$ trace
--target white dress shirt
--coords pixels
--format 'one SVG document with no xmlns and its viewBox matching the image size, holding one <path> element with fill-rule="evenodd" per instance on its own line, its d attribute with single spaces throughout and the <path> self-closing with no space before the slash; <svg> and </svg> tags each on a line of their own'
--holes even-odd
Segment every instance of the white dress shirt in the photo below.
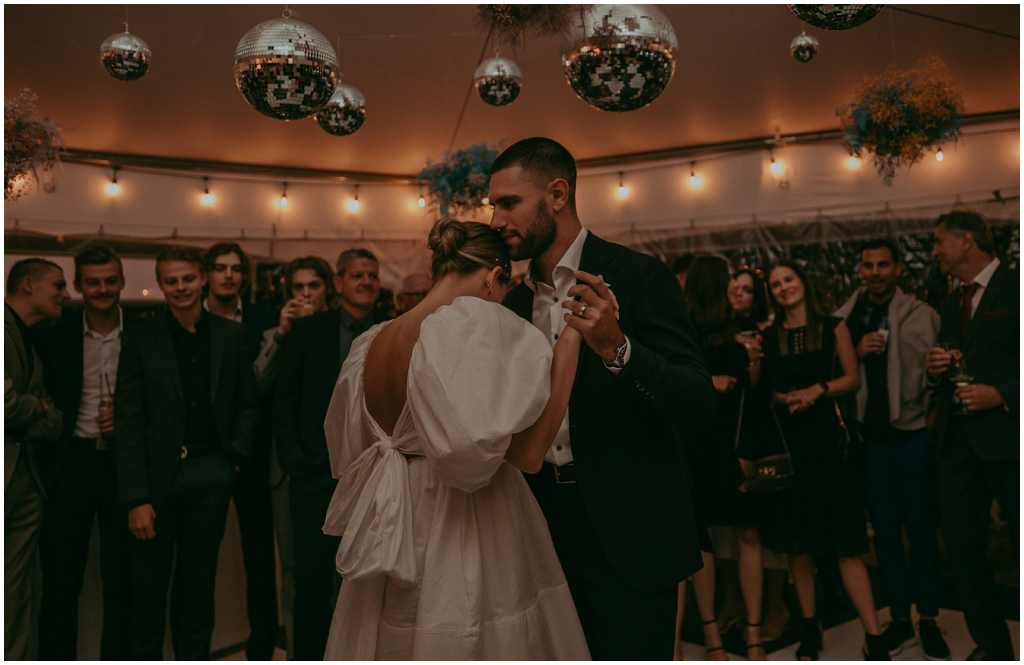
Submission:
<svg viewBox="0 0 1024 665">
<path fill-rule="evenodd" d="M 116 388 L 116 379 L 123 327 L 123 310 L 118 306 L 118 326 L 106 336 L 101 335 L 92 330 L 83 311 L 83 361 L 82 394 L 73 437 L 95 439 L 103 438 L 96 420 L 99 414 L 99 404 L 102 393 L 111 396 Z"/>
<path fill-rule="evenodd" d="M 973 283 L 978 285 L 978 287 L 973 295 L 971 313 L 973 318 L 979 305 L 985 290 L 1000 263 L 999 258 L 994 258 L 985 268 L 974 277 Z"/>
<path fill-rule="evenodd" d="M 236 322 L 243 323 L 243 306 L 240 296 L 236 302 L 236 307 L 231 319 Z M 202 305 L 205 310 L 209 311 L 208 298 L 203 298 Z"/>
</svg>

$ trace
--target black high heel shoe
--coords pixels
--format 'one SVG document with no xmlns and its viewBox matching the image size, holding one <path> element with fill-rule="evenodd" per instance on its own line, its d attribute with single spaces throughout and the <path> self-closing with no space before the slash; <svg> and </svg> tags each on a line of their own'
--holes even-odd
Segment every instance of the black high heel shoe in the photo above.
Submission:
<svg viewBox="0 0 1024 665">
<path fill-rule="evenodd" d="M 712 660 L 708 656 L 712 653 L 718 651 L 725 651 L 724 640 L 722 645 L 715 647 L 708 647 L 706 643 L 707 639 L 705 635 L 706 660 Z M 717 628 L 717 619 L 713 619 L 709 621 L 702 621 L 703 626 L 707 626 L 711 624 L 716 624 L 716 630 Z M 721 638 L 721 634 L 719 637 Z"/>
<path fill-rule="evenodd" d="M 883 661 L 892 660 L 885 639 L 882 635 L 877 635 L 865 634 L 865 645 L 863 649 L 864 659 L 867 661 Z"/>
<path fill-rule="evenodd" d="M 750 660 L 750 651 L 753 649 L 760 649 L 766 654 L 763 644 L 761 641 L 754 643 L 747 643 L 746 647 L 747 651 L 748 661 Z M 760 622 L 755 624 L 751 623 L 747 623 L 746 626 L 747 629 L 752 628 L 758 628 L 762 627 Z M 747 638 L 747 635 L 744 635 L 745 639 Z"/>
<path fill-rule="evenodd" d="M 804 660 L 817 661 L 819 658 L 819 654 L 823 649 L 823 641 L 821 625 L 816 616 L 801 619 L 801 643 L 797 650 L 796 654 L 797 660 Z"/>
</svg>

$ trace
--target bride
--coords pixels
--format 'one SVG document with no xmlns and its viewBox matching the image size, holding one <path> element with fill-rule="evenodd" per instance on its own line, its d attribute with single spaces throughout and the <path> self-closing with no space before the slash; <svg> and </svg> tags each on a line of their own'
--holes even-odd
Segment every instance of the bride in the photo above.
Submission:
<svg viewBox="0 0 1024 665">
<path fill-rule="evenodd" d="M 341 584 L 325 659 L 375 660 L 584 660 L 590 656 L 571 596 L 540 509 L 520 471 L 536 472 L 563 419 L 574 377 L 581 335 L 569 325 L 553 349 L 541 332 L 500 305 L 509 287 L 512 266 L 500 235 L 483 224 L 445 219 L 436 223 L 429 236 L 434 287 L 424 301 L 394 321 L 380 324 L 356 339 L 340 373 L 325 424 L 333 473 L 340 481 L 327 513 L 324 533 L 342 536 L 336 562 L 345 583 Z"/>
</svg>

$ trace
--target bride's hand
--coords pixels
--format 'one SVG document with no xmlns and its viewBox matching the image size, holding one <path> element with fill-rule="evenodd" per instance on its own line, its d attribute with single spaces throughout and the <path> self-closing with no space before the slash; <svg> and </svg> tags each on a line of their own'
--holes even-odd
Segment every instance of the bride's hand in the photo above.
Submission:
<svg viewBox="0 0 1024 665">
<path fill-rule="evenodd" d="M 583 338 L 582 333 L 577 329 L 571 326 L 566 325 L 556 342 L 556 346 L 561 345 L 568 345 L 577 346 L 582 342 Z"/>
</svg>

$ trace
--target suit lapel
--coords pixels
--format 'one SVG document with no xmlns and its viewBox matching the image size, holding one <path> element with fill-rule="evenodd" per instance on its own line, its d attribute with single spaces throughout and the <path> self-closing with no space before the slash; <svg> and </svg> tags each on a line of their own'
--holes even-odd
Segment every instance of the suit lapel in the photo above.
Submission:
<svg viewBox="0 0 1024 665">
<path fill-rule="evenodd" d="M 324 349 L 325 357 L 328 361 L 326 367 L 332 368 L 335 380 L 341 368 L 342 362 L 340 351 L 340 337 L 341 315 L 340 309 L 329 310 L 329 314 L 323 318 L 323 324 L 320 335 L 322 342 L 327 347 Z"/>
<path fill-rule="evenodd" d="M 69 345 L 71 355 L 69 365 L 72 370 L 70 378 L 72 391 L 70 394 L 79 396 L 77 401 L 80 405 L 83 384 L 84 362 L 84 336 L 85 332 L 84 313 L 81 318 L 77 317 L 74 325 L 68 327 L 72 338 Z"/>
<path fill-rule="evenodd" d="M 154 341 L 154 347 L 155 357 L 161 358 L 164 365 L 164 372 L 172 378 L 172 383 L 179 398 L 184 399 L 184 395 L 178 366 L 176 353 L 170 330 L 169 321 L 165 320 L 162 324 L 156 325 L 156 333 Z M 172 313 L 166 312 L 165 317 L 173 317 Z"/>
<path fill-rule="evenodd" d="M 963 351 L 967 348 L 977 334 L 979 326 L 978 323 L 984 316 L 984 312 L 988 311 L 998 297 L 1004 286 L 1006 275 L 1008 271 L 1003 263 L 1000 263 L 990 280 L 982 295 L 981 299 L 973 315 L 965 338 L 963 342 Z"/>
<path fill-rule="evenodd" d="M 215 315 L 209 315 L 207 319 L 209 328 L 210 370 L 210 399 L 212 404 L 216 399 L 217 390 L 222 362 L 222 358 L 226 351 L 226 331 L 219 326 L 220 321 L 214 321 Z"/>
</svg>

